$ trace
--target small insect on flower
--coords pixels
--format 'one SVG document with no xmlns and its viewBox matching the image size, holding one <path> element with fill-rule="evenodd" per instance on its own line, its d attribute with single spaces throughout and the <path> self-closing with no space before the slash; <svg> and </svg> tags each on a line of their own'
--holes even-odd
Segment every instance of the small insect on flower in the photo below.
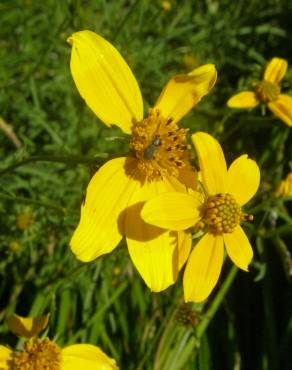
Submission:
<svg viewBox="0 0 292 370">
<path fill-rule="evenodd" d="M 144 157 L 149 160 L 154 158 L 155 157 L 155 153 L 158 148 L 161 144 L 161 140 L 159 136 L 156 136 L 152 142 L 146 149 L 144 153 Z"/>
</svg>

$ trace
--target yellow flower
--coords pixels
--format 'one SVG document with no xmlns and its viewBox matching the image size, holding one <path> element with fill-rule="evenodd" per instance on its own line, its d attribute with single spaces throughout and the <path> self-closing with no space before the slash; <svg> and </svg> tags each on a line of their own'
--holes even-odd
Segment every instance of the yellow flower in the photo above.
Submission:
<svg viewBox="0 0 292 370">
<path fill-rule="evenodd" d="M 164 0 L 163 0 L 160 2 L 163 9 L 167 12 L 171 10 L 172 9 L 172 5 L 170 1 Z"/>
<path fill-rule="evenodd" d="M 282 180 L 279 185 L 275 192 L 275 196 L 278 197 L 287 197 L 292 196 L 292 172 L 291 172 L 287 175 L 286 179 Z"/>
<path fill-rule="evenodd" d="M 274 58 L 268 63 L 263 76 L 263 80 L 257 84 L 254 92 L 250 91 L 245 91 L 235 95 L 228 100 L 227 105 L 231 108 L 253 108 L 261 102 L 266 104 L 271 111 L 289 126 L 292 126 L 292 97 L 287 95 L 281 94 L 279 83 L 283 78 L 286 73 L 288 65 L 286 60 L 279 58 Z"/>
<path fill-rule="evenodd" d="M 18 215 L 16 219 L 16 223 L 17 227 L 21 230 L 25 230 L 27 229 L 32 225 L 34 221 L 34 217 L 30 210 L 27 210 L 22 213 Z"/>
<path fill-rule="evenodd" d="M 249 220 L 253 218 L 243 213 L 241 207 L 249 201 L 258 189 L 260 178 L 259 168 L 255 162 L 244 155 L 236 159 L 227 170 L 224 154 L 218 141 L 206 133 L 200 132 L 192 135 L 192 140 L 195 146 L 198 156 L 205 196 L 197 192 L 193 192 L 189 194 L 171 192 L 159 195 L 146 203 L 141 212 L 142 218 L 147 222 L 157 226 L 179 231 L 194 227 L 206 232 L 196 245 L 189 256 L 184 275 L 184 293 L 185 301 L 193 301 L 198 302 L 207 298 L 218 280 L 223 262 L 224 245 L 231 260 L 240 268 L 247 271 L 248 267 L 253 255 L 253 251 L 245 234 L 240 225 L 241 220 Z"/>
<path fill-rule="evenodd" d="M 12 351 L 7 347 L 0 345 L 0 370 L 28 370 L 32 369 L 43 370 L 78 370 L 82 369 L 99 370 L 118 370 L 114 359 L 111 359 L 96 346 L 89 344 L 81 344 L 71 345 L 62 349 L 55 343 L 48 338 L 41 339 L 36 335 L 46 327 L 48 323 L 49 315 L 41 317 L 22 317 L 14 314 L 7 322 L 9 329 L 16 335 L 26 338 L 23 351 Z"/>
<path fill-rule="evenodd" d="M 128 249 L 133 262 L 147 285 L 154 291 L 161 291 L 176 281 L 179 269 L 185 261 L 185 256 L 190 248 L 190 238 L 182 232 L 170 232 L 147 224 L 140 218 L 140 211 L 145 201 L 165 191 L 185 191 L 185 186 L 181 183 L 187 183 L 195 176 L 187 160 L 185 138 L 186 130 L 178 128 L 177 122 L 186 114 L 208 93 L 215 83 L 217 74 L 214 65 L 205 65 L 185 75 L 175 76 L 166 84 L 153 108 L 143 120 L 143 103 L 141 93 L 137 82 L 128 65 L 114 46 L 100 36 L 90 31 L 82 31 L 73 34 L 68 40 L 72 46 L 71 67 L 73 78 L 80 94 L 96 115 L 108 126 L 114 124 L 120 127 L 124 133 L 132 134 L 130 145 L 132 155 L 111 160 L 101 167 L 93 177 L 88 186 L 85 202 L 82 206 L 80 222 L 71 240 L 71 247 L 77 258 L 85 262 L 90 261 L 113 250 L 126 235 Z"/>
<path fill-rule="evenodd" d="M 199 60 L 193 53 L 183 54 L 182 62 L 186 69 L 189 70 L 195 68 L 199 65 Z"/>
</svg>

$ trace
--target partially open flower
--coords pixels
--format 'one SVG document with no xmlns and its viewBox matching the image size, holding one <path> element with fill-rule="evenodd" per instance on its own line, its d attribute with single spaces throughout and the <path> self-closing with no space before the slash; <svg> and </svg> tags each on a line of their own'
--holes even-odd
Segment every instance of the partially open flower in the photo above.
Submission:
<svg viewBox="0 0 292 370">
<path fill-rule="evenodd" d="M 81 344 L 71 345 L 62 349 L 47 337 L 41 339 L 37 336 L 48 324 L 49 315 L 40 317 L 22 317 L 14 314 L 7 320 L 7 324 L 10 330 L 17 335 L 26 338 L 27 340 L 22 351 L 12 351 L 7 347 L 0 345 L 0 370 L 78 370 L 82 369 L 93 370 L 118 370 L 115 361 L 107 356 L 100 348 L 90 344 Z"/>
</svg>

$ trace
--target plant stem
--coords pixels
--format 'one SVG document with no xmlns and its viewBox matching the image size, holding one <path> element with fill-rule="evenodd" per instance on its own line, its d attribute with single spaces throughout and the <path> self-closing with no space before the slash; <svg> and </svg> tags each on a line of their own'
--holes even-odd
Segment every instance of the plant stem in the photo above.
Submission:
<svg viewBox="0 0 292 370">
<path fill-rule="evenodd" d="M 219 291 L 213 300 L 209 308 L 205 314 L 204 314 L 203 318 L 200 322 L 197 327 L 196 333 L 198 340 L 200 340 L 208 327 L 215 314 L 219 308 L 222 302 L 230 288 L 238 270 L 237 266 L 232 266 L 226 278 Z"/>
<path fill-rule="evenodd" d="M 48 155 L 41 155 L 37 156 L 33 156 L 26 158 L 19 162 L 15 163 L 0 171 L 0 176 L 2 176 L 12 171 L 17 168 L 32 162 L 50 162 L 63 163 L 71 165 L 78 164 L 91 164 L 89 165 L 96 164 L 96 163 L 101 164 L 103 157 L 99 159 L 95 158 L 82 157 L 78 156 L 57 156 L 53 157 Z"/>
</svg>

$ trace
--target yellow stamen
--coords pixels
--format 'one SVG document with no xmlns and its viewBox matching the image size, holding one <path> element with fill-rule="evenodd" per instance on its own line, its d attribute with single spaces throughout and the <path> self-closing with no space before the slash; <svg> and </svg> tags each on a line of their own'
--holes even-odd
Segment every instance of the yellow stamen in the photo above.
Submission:
<svg viewBox="0 0 292 370">
<path fill-rule="evenodd" d="M 14 352 L 11 356 L 10 364 L 11 369 L 16 370 L 60 370 L 61 356 L 61 350 L 56 344 L 52 342 L 47 338 L 42 341 L 37 337 L 25 343 L 25 350 L 22 352 Z"/>
<path fill-rule="evenodd" d="M 140 122 L 135 122 L 132 129 L 132 139 L 130 146 L 138 160 L 138 167 L 142 173 L 146 175 L 148 180 L 160 179 L 164 175 L 168 174 L 177 177 L 180 169 L 184 167 L 186 159 L 186 151 L 187 147 L 185 143 L 186 129 L 178 129 L 178 126 L 170 119 L 166 119 L 161 116 L 160 115 L 158 110 L 153 109 L 149 111 L 149 116 Z"/>
<path fill-rule="evenodd" d="M 262 80 L 256 87 L 256 93 L 258 100 L 262 101 L 263 102 L 268 102 L 276 100 L 278 96 L 279 96 L 281 91 L 279 86 L 278 85 L 268 81 Z"/>
<path fill-rule="evenodd" d="M 228 194 L 221 194 L 221 193 L 213 196 L 209 196 L 203 205 L 201 211 L 202 215 L 202 219 L 195 227 L 201 229 L 207 227 L 209 228 L 209 232 L 215 235 L 219 235 L 225 233 L 232 233 L 236 227 L 243 220 L 252 221 L 254 216 L 250 215 L 244 214 L 232 195 Z"/>
</svg>

